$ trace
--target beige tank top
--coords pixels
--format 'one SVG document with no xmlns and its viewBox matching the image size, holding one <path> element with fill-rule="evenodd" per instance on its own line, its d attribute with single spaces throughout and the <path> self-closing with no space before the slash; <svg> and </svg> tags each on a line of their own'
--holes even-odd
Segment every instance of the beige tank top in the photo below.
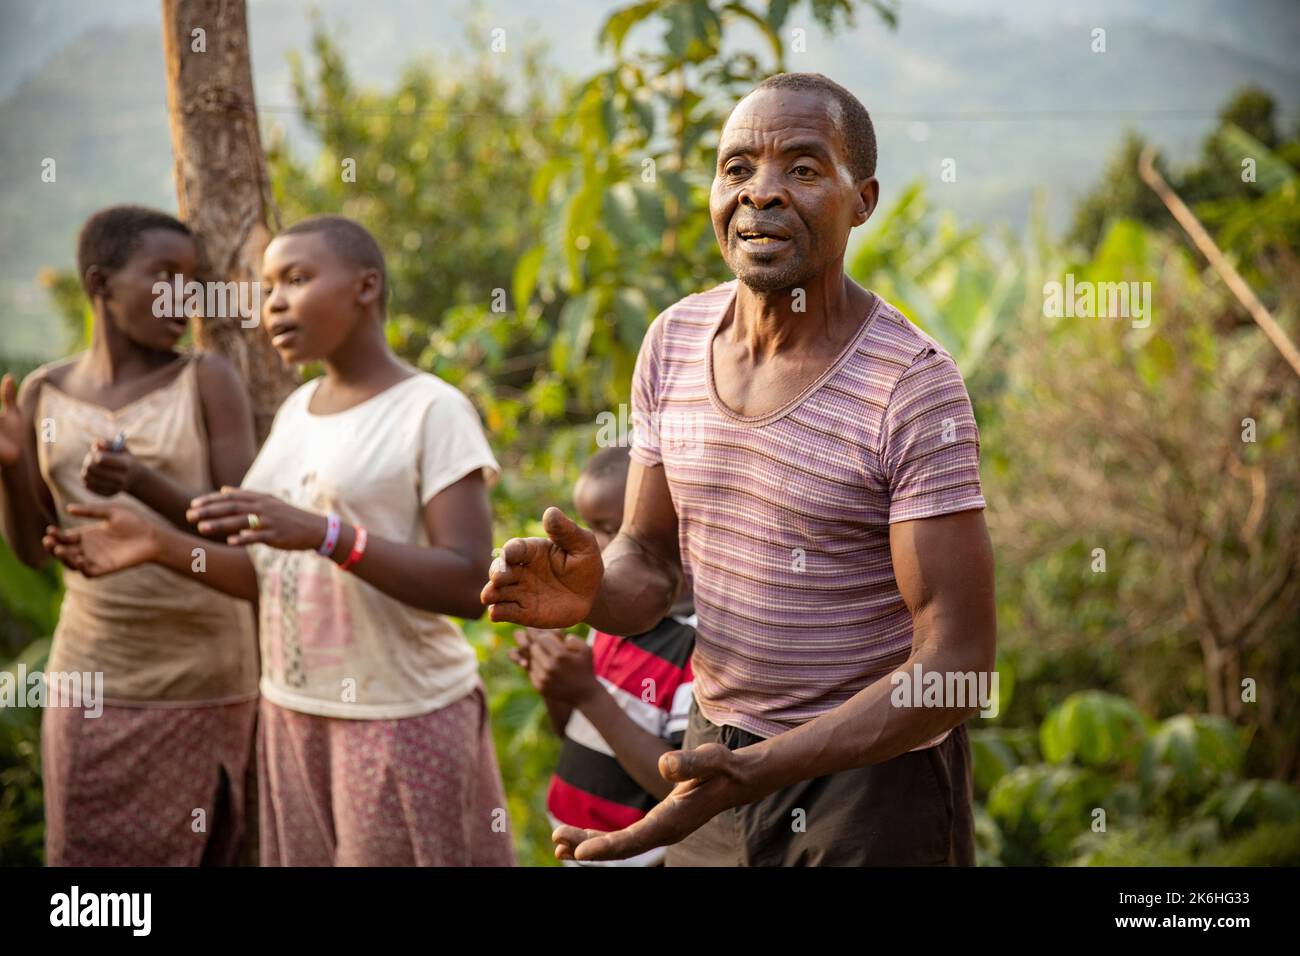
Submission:
<svg viewBox="0 0 1300 956">
<path fill-rule="evenodd" d="M 104 701 L 137 706 L 228 703 L 256 696 L 259 669 L 252 606 L 151 563 L 94 580 L 64 568 L 65 594 L 47 668 L 51 672 L 102 672 Z M 127 493 L 104 498 L 87 490 L 79 477 L 83 462 L 95 438 L 110 440 L 125 432 L 127 449 L 140 461 L 197 493 L 211 489 L 208 443 L 199 394 L 195 358 L 190 355 L 174 380 L 115 411 L 70 396 L 47 381 L 41 386 L 36 419 L 39 469 L 52 494 L 61 526 L 71 527 L 96 521 L 68 515 L 69 503 L 109 503 L 130 509 L 157 524 L 167 521 Z"/>
</svg>

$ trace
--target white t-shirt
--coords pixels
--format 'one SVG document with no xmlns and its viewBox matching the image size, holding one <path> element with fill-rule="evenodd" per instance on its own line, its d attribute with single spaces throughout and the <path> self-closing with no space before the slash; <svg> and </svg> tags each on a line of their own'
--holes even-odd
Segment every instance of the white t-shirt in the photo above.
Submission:
<svg viewBox="0 0 1300 956">
<path fill-rule="evenodd" d="M 352 719 L 387 719 L 417 716 L 449 705 L 472 691 L 479 681 L 476 656 L 458 626 L 445 616 L 405 605 L 313 551 L 288 551 L 252 544 L 248 549 L 259 579 L 262 694 L 274 704 L 305 713 Z M 244 480 L 243 488 L 270 494 L 308 511 L 338 514 L 344 524 L 361 524 L 371 537 L 428 547 L 422 507 L 439 492 L 479 468 L 490 488 L 501 473 L 471 402 L 457 389 L 433 375 L 421 372 L 344 411 L 321 416 L 306 409 L 321 380 L 309 381 L 289 396 L 277 413 L 270 434 Z"/>
</svg>

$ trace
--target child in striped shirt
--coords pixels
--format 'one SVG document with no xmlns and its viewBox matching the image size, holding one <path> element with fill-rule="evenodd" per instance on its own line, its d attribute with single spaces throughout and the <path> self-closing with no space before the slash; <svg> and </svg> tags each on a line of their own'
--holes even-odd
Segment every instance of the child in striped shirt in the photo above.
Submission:
<svg viewBox="0 0 1300 956">
<path fill-rule="evenodd" d="M 694 645 L 694 615 L 690 594 L 685 594 L 658 625 L 640 636 L 620 637 L 593 630 L 587 640 L 558 631 L 531 628 L 515 633 L 519 647 L 511 653 L 543 696 L 554 729 L 565 738 L 546 798 L 552 826 L 568 825 L 605 831 L 618 830 L 637 821 L 666 796 L 672 785 L 658 774 L 658 757 L 681 746 L 692 695 L 691 653 Z M 617 534 L 621 524 L 629 456 L 627 447 L 603 448 L 588 463 L 574 488 L 574 505 L 603 550 Z M 630 859 L 595 865 L 652 866 L 663 864 L 664 847 Z"/>
</svg>

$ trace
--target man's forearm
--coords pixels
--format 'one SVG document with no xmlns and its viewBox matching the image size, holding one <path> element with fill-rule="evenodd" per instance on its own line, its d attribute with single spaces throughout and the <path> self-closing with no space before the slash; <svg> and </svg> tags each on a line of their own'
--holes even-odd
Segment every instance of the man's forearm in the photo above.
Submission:
<svg viewBox="0 0 1300 956">
<path fill-rule="evenodd" d="M 836 708 L 788 732 L 736 751 L 750 766 L 749 779 L 756 799 L 798 782 L 846 770 L 878 764 L 908 752 L 963 722 L 979 710 L 979 706 L 949 707 L 921 706 L 921 688 L 913 688 L 912 706 L 896 706 L 891 700 L 895 687 L 888 674 Z M 892 673 L 904 672 L 910 680 L 918 663 L 923 671 L 936 673 L 992 671 L 994 662 L 980 655 L 961 660 L 920 650 Z"/>
<path fill-rule="evenodd" d="M 651 630 L 668 614 L 676 598 L 681 578 L 681 569 L 657 557 L 628 534 L 620 533 L 602 555 L 605 567 L 600 589 L 586 623 L 606 633 L 622 636 L 634 636 Z"/>
</svg>

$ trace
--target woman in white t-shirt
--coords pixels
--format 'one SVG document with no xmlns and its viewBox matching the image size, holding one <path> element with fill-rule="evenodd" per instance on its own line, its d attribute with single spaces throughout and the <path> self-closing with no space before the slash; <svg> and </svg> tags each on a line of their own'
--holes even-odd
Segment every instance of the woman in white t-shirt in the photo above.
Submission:
<svg viewBox="0 0 1300 956">
<path fill-rule="evenodd" d="M 491 557 L 491 516 L 487 492 L 500 473 L 471 403 L 450 384 L 403 364 L 388 347 L 383 328 L 386 277 L 381 250 L 364 228 L 342 217 L 321 216 L 288 228 L 268 246 L 263 263 L 263 317 L 275 348 L 287 363 L 324 362 L 325 375 L 300 387 L 281 405 L 269 436 L 241 486 L 194 499 L 187 516 L 202 534 L 225 534 L 228 547 L 143 521 L 121 508 L 87 506 L 74 513 L 106 520 L 74 530 L 47 529 L 46 547 L 71 567 L 93 577 L 152 561 L 224 592 L 259 603 L 262 668 L 258 750 L 263 865 L 512 865 L 515 858 L 475 653 L 447 614 L 476 619 Z"/>
</svg>

